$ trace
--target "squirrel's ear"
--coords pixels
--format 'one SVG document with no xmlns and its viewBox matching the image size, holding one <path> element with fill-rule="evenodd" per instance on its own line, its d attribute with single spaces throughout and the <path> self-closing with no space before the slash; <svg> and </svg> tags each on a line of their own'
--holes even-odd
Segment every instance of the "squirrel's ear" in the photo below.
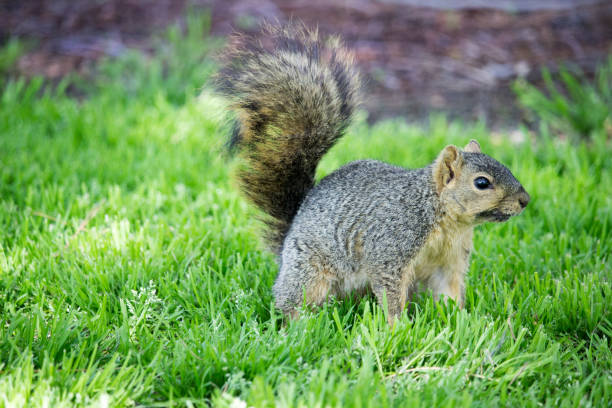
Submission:
<svg viewBox="0 0 612 408">
<path fill-rule="evenodd" d="M 434 178 L 438 193 L 439 193 L 450 183 L 458 177 L 463 161 L 461 153 L 457 147 L 453 145 L 450 145 L 445 147 L 439 155 L 434 165 Z"/>
<path fill-rule="evenodd" d="M 481 153 L 481 149 L 479 143 L 475 140 L 473 139 L 465 146 L 464 151 L 466 152 L 477 153 Z"/>
</svg>

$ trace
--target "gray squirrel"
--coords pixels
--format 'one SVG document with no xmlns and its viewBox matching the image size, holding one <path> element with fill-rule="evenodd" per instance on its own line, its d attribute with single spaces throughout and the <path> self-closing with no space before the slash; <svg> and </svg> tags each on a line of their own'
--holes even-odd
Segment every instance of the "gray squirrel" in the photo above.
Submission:
<svg viewBox="0 0 612 408">
<path fill-rule="evenodd" d="M 299 24 L 288 26 L 266 25 L 260 37 L 235 37 L 224 53 L 222 68 L 213 80 L 218 92 L 227 98 L 238 119 L 229 144 L 243 157 L 243 165 L 237 175 L 242 191 L 265 215 L 266 233 L 264 239 L 277 257 L 280 269 L 273 288 L 276 306 L 285 313 L 295 317 L 302 304 L 320 305 L 330 296 L 341 297 L 352 292 L 372 291 L 381 307 L 386 302 L 389 325 L 399 316 L 419 283 L 430 289 L 437 300 L 444 294 L 463 306 L 465 277 L 469 264 L 474 226 L 486 222 L 502 222 L 522 212 L 531 198 L 507 167 L 481 152 L 479 144 L 473 140 L 462 149 L 452 145 L 446 146 L 429 166 L 418 169 L 408 169 L 373 160 L 360 160 L 345 165 L 315 184 L 315 170 L 321 158 L 343 134 L 358 103 L 360 79 L 353 65 L 353 56 L 337 37 L 322 39 L 316 31 Z"/>
</svg>

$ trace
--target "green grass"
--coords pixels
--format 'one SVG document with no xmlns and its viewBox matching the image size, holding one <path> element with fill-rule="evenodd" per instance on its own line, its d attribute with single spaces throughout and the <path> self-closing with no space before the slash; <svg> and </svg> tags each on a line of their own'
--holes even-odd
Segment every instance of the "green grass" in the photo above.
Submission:
<svg viewBox="0 0 612 408">
<path fill-rule="evenodd" d="M 369 156 L 412 167 L 428 164 L 445 144 L 478 139 L 484 150 L 508 165 L 533 197 L 525 213 L 505 224 L 486 225 L 477 229 L 464 310 L 433 303 L 429 296 L 420 296 L 393 330 L 387 326 L 383 313 L 373 299 L 334 301 L 287 324 L 273 307 L 271 288 L 277 269 L 273 257 L 260 248 L 255 213 L 236 192 L 230 176 L 235 164 L 222 153 L 226 132 L 221 102 L 199 88 L 213 70 L 208 54 L 215 41 L 202 39 L 204 20 L 192 19 L 187 35 L 173 29 L 152 58 L 136 53 L 103 63 L 94 81 L 71 79 L 53 87 L 41 80 L 10 79 L 0 92 L 0 407 L 29 406 L 262 406 L 341 407 L 390 406 L 610 406 L 612 399 L 612 291 L 610 281 L 612 241 L 612 149 L 604 131 L 596 133 L 588 143 L 573 144 L 553 138 L 544 124 L 536 140 L 517 145 L 491 138 L 486 127 L 433 118 L 427 129 L 389 120 L 369 127 L 361 117 L 320 165 L 321 177 L 348 161 Z"/>
<path fill-rule="evenodd" d="M 592 133 L 600 132 L 607 127 L 609 133 L 612 127 L 612 55 L 606 61 L 599 65 L 593 81 L 588 81 L 580 70 L 574 69 L 574 74 L 562 66 L 558 73 L 559 82 L 555 82 L 549 70 L 543 68 L 542 75 L 546 91 L 544 92 L 523 80 L 516 81 L 513 86 L 519 102 L 531 115 L 531 120 L 543 120 L 555 130 L 573 137 L 589 138 Z"/>
</svg>

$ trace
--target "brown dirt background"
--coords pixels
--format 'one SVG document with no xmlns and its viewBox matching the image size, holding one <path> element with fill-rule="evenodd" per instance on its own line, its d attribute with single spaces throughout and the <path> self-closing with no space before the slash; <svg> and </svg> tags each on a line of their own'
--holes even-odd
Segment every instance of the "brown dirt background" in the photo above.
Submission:
<svg viewBox="0 0 612 408">
<path fill-rule="evenodd" d="M 612 1 L 580 0 L 512 0 L 493 2 L 499 8 L 481 8 L 488 2 L 476 0 L 432 0 L 429 4 L 437 7 L 418 7 L 419 2 L 410 0 L 197 0 L 193 1 L 175 0 L 2 0 L 0 4 L 0 44 L 14 37 L 36 40 L 36 45 L 19 59 L 16 70 L 21 75 L 43 75 L 53 80 L 74 71 L 89 72 L 95 61 L 104 56 L 117 56 L 132 46 L 150 52 L 151 35 L 172 23 L 184 24 L 186 13 L 208 11 L 211 15 L 211 34 L 226 35 L 234 31 L 256 32 L 258 23 L 265 18 L 283 22 L 296 18 L 327 33 L 340 34 L 355 51 L 358 63 L 367 80 L 367 108 L 372 119 L 395 116 L 418 120 L 438 111 L 469 120 L 482 119 L 494 126 L 510 126 L 521 117 L 510 87 L 512 81 L 521 76 L 538 84 L 542 66 L 555 71 L 561 63 L 582 69 L 588 76 L 612 51 Z"/>
</svg>

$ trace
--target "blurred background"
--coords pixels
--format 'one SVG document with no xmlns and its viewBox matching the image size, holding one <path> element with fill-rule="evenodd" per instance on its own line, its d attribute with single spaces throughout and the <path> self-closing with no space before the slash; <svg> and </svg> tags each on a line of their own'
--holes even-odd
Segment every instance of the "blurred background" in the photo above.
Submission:
<svg viewBox="0 0 612 408">
<path fill-rule="evenodd" d="M 430 0 L 426 2 L 410 0 L 81 0 L 1 0 L 0 5 L 0 45 L 16 37 L 29 45 L 15 65 L 16 74 L 28 76 L 41 75 L 50 79 L 59 79 L 71 73 L 87 74 L 92 69 L 94 62 L 104 57 L 115 57 L 135 48 L 151 53 L 153 34 L 172 24 L 184 25 L 189 13 L 210 13 L 210 33 L 223 37 L 233 31 L 255 32 L 263 19 L 283 21 L 298 19 L 327 33 L 339 33 L 355 51 L 360 68 L 367 78 L 368 96 L 366 105 L 372 121 L 384 117 L 399 116 L 418 121 L 437 111 L 468 120 L 479 119 L 494 127 L 510 127 L 522 115 L 511 87 L 516 78 L 525 78 L 536 85 L 542 83 L 542 68 L 548 68 L 554 76 L 560 66 L 583 71 L 587 77 L 592 76 L 596 66 L 612 52 L 612 1 L 582 0 Z"/>
</svg>

